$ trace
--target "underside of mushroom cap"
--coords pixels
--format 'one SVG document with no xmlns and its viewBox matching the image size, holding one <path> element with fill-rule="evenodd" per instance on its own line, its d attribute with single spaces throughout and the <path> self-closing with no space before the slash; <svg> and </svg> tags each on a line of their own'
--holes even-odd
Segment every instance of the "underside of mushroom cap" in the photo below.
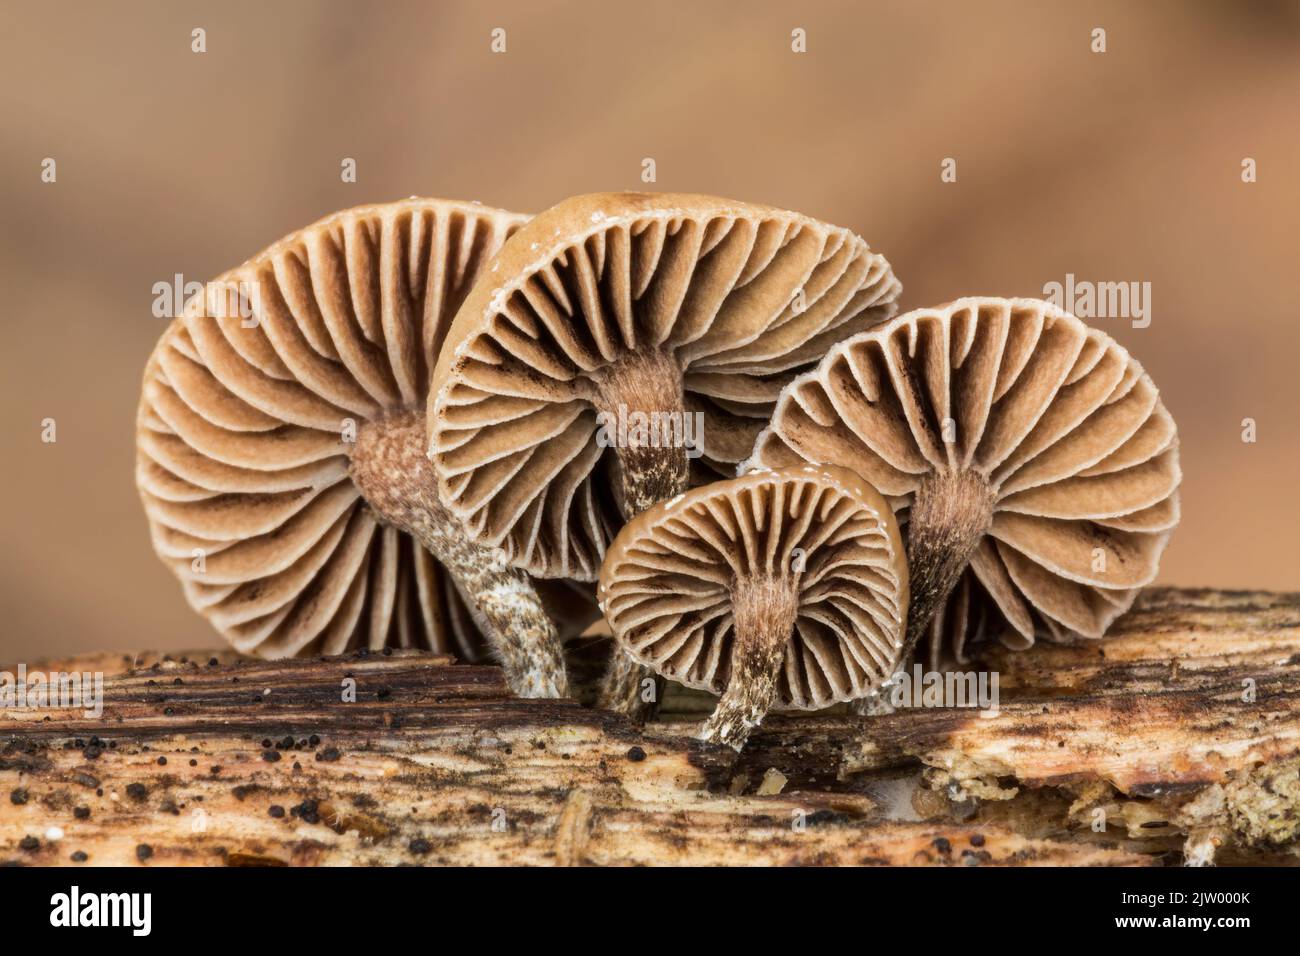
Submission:
<svg viewBox="0 0 1300 956">
<path fill-rule="evenodd" d="M 1100 636 L 1157 574 L 1159 559 L 1178 520 L 1179 465 L 1175 425 L 1144 369 L 1109 336 L 1042 300 L 964 297 L 943 307 L 913 311 L 833 347 L 815 369 L 794 379 L 781 393 L 771 425 L 760 434 L 752 456 L 740 468 L 779 467 L 805 461 L 830 463 L 852 468 L 885 494 L 904 522 L 926 476 L 971 474 L 985 482 L 992 497 L 991 524 L 972 554 L 967 573 L 931 627 L 964 640 L 980 629 L 977 613 L 995 607 L 1008 642 L 1022 647 L 1039 635 L 1060 639 Z"/>
<path fill-rule="evenodd" d="M 137 422 L 137 480 L 157 552 L 181 580 L 189 602 L 241 652 L 271 657 L 302 653 L 337 653 L 353 647 L 411 646 L 446 651 L 472 661 L 482 656 L 483 644 L 465 603 L 437 561 L 405 533 L 380 525 L 349 477 L 349 449 L 358 429 L 410 409 L 423 411 L 431 369 L 456 310 L 496 249 L 527 217 L 473 204 L 431 199 L 412 199 L 342 211 L 287 237 L 210 284 L 167 329 L 147 364 Z"/>
<path fill-rule="evenodd" d="M 829 344 L 892 316 L 900 287 L 887 262 L 851 232 L 791 212 L 703 196 L 664 194 L 600 194 L 573 198 L 536 217 L 505 245 L 458 314 L 437 366 L 429 413 L 430 447 L 443 500 L 479 540 L 500 548 L 512 563 L 539 575 L 595 579 L 606 547 L 631 510 L 618 500 L 620 457 L 600 435 L 619 407 L 665 414 L 660 423 L 681 441 L 702 415 L 703 453 L 689 463 L 691 483 L 733 472 L 767 418 L 783 383 L 821 357 Z"/>
<path fill-rule="evenodd" d="M 732 648 L 736 638 L 736 594 L 745 583 L 788 582 L 797 609 L 792 633 L 785 647 L 776 688 L 776 706 L 791 709 L 814 709 L 867 696 L 897 669 L 908 599 L 906 566 L 899 529 L 886 501 L 855 473 L 841 468 L 805 465 L 773 472 L 763 471 L 697 488 L 640 514 L 626 525 L 612 544 L 602 569 L 598 594 L 608 623 L 628 653 L 661 674 L 690 687 L 721 694 L 731 678 Z"/>
</svg>

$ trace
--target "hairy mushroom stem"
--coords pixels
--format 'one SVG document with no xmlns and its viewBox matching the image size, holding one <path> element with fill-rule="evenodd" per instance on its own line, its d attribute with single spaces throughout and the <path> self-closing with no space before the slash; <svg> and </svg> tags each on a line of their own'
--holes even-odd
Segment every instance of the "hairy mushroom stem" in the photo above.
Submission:
<svg viewBox="0 0 1300 956">
<path fill-rule="evenodd" d="M 703 726 L 698 738 L 707 742 L 722 743 L 740 752 L 754 727 L 759 725 L 775 699 L 778 679 L 785 649 L 793 631 L 798 611 L 798 575 L 739 575 L 732 587 L 734 633 L 728 682 L 713 713 Z"/>
<path fill-rule="evenodd" d="M 907 628 L 898 660 L 900 671 L 907 667 L 918 643 L 927 631 L 934 616 L 958 583 L 981 539 L 992 525 L 993 493 L 986 479 L 974 470 L 939 471 L 924 477 L 914 495 L 908 515 L 907 534 L 907 553 L 910 593 Z M 878 698 L 865 698 L 854 703 L 853 708 L 860 715 L 892 710 Z"/>
<path fill-rule="evenodd" d="M 569 692 L 560 638 L 526 572 L 508 566 L 496 550 L 473 543 L 458 520 L 439 501 L 433 471 L 425 453 L 427 437 L 424 412 L 407 411 L 361 425 L 352 448 L 349 469 L 356 487 L 381 520 L 413 536 L 447 569 L 502 666 L 510 689 L 520 697 L 564 697 Z"/>
<path fill-rule="evenodd" d="M 908 516 L 907 549 L 910 584 L 908 624 L 901 661 L 904 666 L 936 613 L 960 579 L 981 539 L 992 525 L 993 495 L 987 480 L 973 470 L 934 472 L 924 478 L 914 495 Z"/>
<path fill-rule="evenodd" d="M 596 402 L 604 430 L 604 440 L 614 447 L 618 464 L 618 503 L 627 520 L 656 504 L 687 490 L 689 473 L 685 407 L 682 372 L 672 355 L 656 348 L 629 353 L 603 370 L 597 382 Z"/>
<path fill-rule="evenodd" d="M 688 434 L 682 372 L 672 355 L 657 348 L 631 352 L 603 370 L 596 383 L 598 412 L 604 438 L 615 450 L 617 465 L 616 497 L 626 521 L 656 504 L 686 492 L 689 485 L 688 437 L 701 438 Z M 642 721 L 654 713 L 663 691 L 664 681 L 651 670 L 616 648 L 601 682 L 597 705 Z M 645 700 L 646 681 L 653 681 L 653 696 Z"/>
</svg>

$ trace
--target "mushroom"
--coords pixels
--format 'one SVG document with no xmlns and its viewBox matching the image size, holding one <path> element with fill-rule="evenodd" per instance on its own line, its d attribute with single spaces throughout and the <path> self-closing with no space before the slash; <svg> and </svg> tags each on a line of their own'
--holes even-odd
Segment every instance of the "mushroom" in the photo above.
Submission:
<svg viewBox="0 0 1300 956">
<path fill-rule="evenodd" d="M 630 656 L 668 678 L 722 696 L 699 738 L 739 749 L 775 701 L 786 708 L 810 710 L 869 696 L 897 669 L 908 603 L 907 567 L 897 523 L 887 502 L 856 473 L 839 467 L 806 465 L 756 473 L 703 486 L 649 509 L 626 524 L 610 547 L 601 572 L 598 595 L 614 635 Z"/>
<path fill-rule="evenodd" d="M 794 213 L 702 195 L 613 193 L 574 197 L 537 216 L 508 241 L 459 311 L 438 361 L 430 401 L 430 448 L 443 501 L 481 543 L 502 549 L 508 561 L 539 576 L 595 580 L 610 539 L 627 519 L 709 477 L 731 474 L 768 418 L 781 385 L 819 359 L 830 344 L 892 316 L 900 287 L 887 262 L 851 232 Z M 601 705 L 635 715 L 645 713 L 641 673 L 616 653 L 600 693 Z"/>
<path fill-rule="evenodd" d="M 959 658 L 967 634 L 998 630 L 1010 646 L 1028 646 L 1037 635 L 1099 637 L 1153 577 L 1178 515 L 1179 465 L 1175 425 L 1143 367 L 1111 338 L 1043 300 L 979 297 L 908 313 L 834 346 L 816 368 L 788 383 L 769 424 L 741 469 L 817 462 L 851 467 L 885 494 L 906 523 L 911 587 L 907 652 L 929 628 L 934 639 L 949 633 Z"/>
<path fill-rule="evenodd" d="M 166 330 L 147 364 L 139 410 L 137 481 L 158 553 L 180 579 L 189 602 L 241 652 L 268 657 L 393 645 L 425 647 L 473 660 L 483 655 L 482 632 L 516 693 L 526 696 L 563 696 L 567 687 L 558 637 L 527 575 L 506 565 L 492 549 L 473 543 L 439 502 L 427 458 L 424 414 L 430 371 L 456 309 L 496 249 L 527 217 L 474 204 L 418 198 L 337 213 L 283 239 L 205 287 Z"/>
</svg>

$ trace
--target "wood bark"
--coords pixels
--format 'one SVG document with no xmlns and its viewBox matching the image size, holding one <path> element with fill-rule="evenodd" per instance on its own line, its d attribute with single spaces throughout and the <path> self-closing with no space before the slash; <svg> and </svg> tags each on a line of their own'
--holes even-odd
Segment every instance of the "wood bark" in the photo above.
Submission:
<svg viewBox="0 0 1300 956">
<path fill-rule="evenodd" d="M 1171 589 L 1149 590 L 1106 640 L 1013 653 L 996 647 L 966 667 L 999 673 L 1000 713 L 986 718 L 969 709 L 910 708 L 868 718 L 839 712 L 770 715 L 741 754 L 692 739 L 713 699 L 679 689 L 667 695 L 659 720 L 641 728 L 572 700 L 520 700 L 509 695 L 498 670 L 410 652 L 279 662 L 244 660 L 229 652 L 95 654 L 28 665 L 28 670 L 104 671 L 105 709 L 98 719 L 61 709 L 0 711 L 0 861 L 36 864 L 225 865 L 472 864 L 730 864 L 1133 865 L 1297 862 L 1300 827 L 1300 594 Z"/>
</svg>

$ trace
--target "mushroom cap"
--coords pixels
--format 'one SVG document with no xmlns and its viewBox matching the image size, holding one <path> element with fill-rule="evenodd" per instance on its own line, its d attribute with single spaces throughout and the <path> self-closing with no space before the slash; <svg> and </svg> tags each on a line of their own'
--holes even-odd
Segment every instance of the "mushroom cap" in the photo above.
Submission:
<svg viewBox="0 0 1300 956">
<path fill-rule="evenodd" d="M 683 373 L 685 411 L 703 413 L 704 450 L 691 464 L 693 482 L 732 475 L 770 413 L 779 389 L 793 374 L 818 360 L 830 344 L 892 316 L 901 287 L 886 260 L 850 231 L 779 209 L 704 196 L 672 194 L 607 193 L 574 197 L 537 216 L 504 246 L 455 319 L 435 372 L 429 415 L 430 447 L 443 500 L 480 541 L 502 548 L 510 562 L 535 574 L 594 580 L 609 541 L 624 519 L 613 497 L 615 452 L 597 442 L 596 376 L 629 354 L 657 351 L 670 356 Z"/>
<path fill-rule="evenodd" d="M 979 623 L 969 615 L 987 597 L 999 612 L 1008 644 L 1027 647 L 1037 634 L 1060 639 L 1100 636 L 1157 574 L 1159 559 L 1180 516 L 1177 489 L 1181 477 L 1175 424 L 1141 365 L 1109 336 L 1043 300 L 970 297 L 936 308 L 915 310 L 834 346 L 816 368 L 790 382 L 778 399 L 776 411 L 741 470 L 811 461 L 850 466 L 887 496 L 903 521 L 922 477 L 935 472 L 972 470 L 985 477 L 994 493 L 992 526 L 973 553 L 964 588 L 957 588 L 933 627 L 963 636 Z"/>
<path fill-rule="evenodd" d="M 474 204 L 415 198 L 341 211 L 284 238 L 208 285 L 167 328 L 147 363 L 137 421 L 137 484 L 147 513 L 156 552 L 181 580 L 188 602 L 242 652 L 273 658 L 298 653 L 337 653 L 356 646 L 412 646 L 450 652 L 471 660 L 481 657 L 484 644 L 452 582 L 435 559 L 408 535 L 379 524 L 350 479 L 343 429 L 407 409 L 424 409 L 432 357 L 437 355 L 456 309 L 496 249 L 527 217 Z M 241 285 L 256 324 L 249 328 L 226 292 Z"/>
<path fill-rule="evenodd" d="M 897 670 L 908 603 L 907 566 L 897 523 L 886 501 L 857 474 L 839 467 L 805 465 L 773 471 L 755 471 L 739 478 L 706 485 L 655 506 L 629 521 L 612 543 L 601 571 L 598 597 L 613 632 L 629 654 L 661 674 L 687 686 L 721 694 L 730 676 L 734 630 L 730 588 L 741 574 L 780 576 L 800 567 L 796 580 L 798 610 L 794 631 L 785 648 L 777 690 L 778 707 L 810 710 L 866 696 Z"/>
</svg>

